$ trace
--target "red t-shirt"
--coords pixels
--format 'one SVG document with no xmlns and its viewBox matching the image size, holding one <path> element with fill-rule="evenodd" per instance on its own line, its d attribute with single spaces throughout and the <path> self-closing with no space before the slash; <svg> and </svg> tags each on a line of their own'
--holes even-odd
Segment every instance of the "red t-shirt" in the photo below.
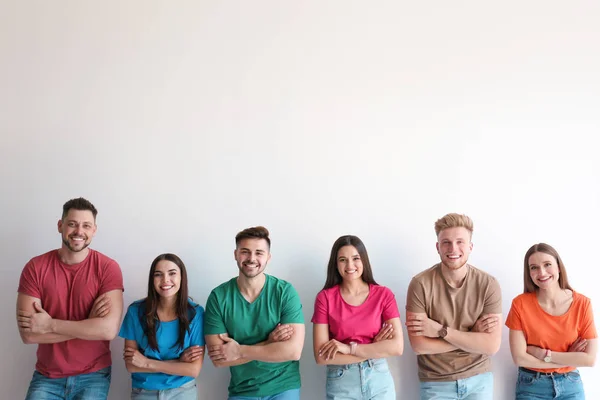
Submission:
<svg viewBox="0 0 600 400">
<path fill-rule="evenodd" d="M 339 285 L 320 291 L 316 297 L 312 322 L 316 324 L 329 324 L 329 339 L 335 339 L 346 344 L 352 341 L 362 344 L 372 343 L 374 338 L 381 329 L 383 322 L 400 316 L 394 294 L 387 287 L 370 284 L 368 297 L 360 306 L 351 306 L 342 298 Z"/>
<path fill-rule="evenodd" d="M 554 316 L 549 314 L 541 308 L 537 299 L 536 293 L 525 293 L 518 296 L 514 299 L 505 324 L 509 329 L 522 331 L 528 345 L 532 345 L 558 352 L 567 352 L 570 345 L 579 337 L 586 339 L 593 339 L 597 337 L 593 316 L 590 299 L 579 293 L 573 291 L 573 301 L 568 311 L 564 315 Z M 576 367 L 562 367 L 564 368 L 546 369 L 530 368 L 542 372 L 557 372 L 562 373 L 572 371 Z"/>
<path fill-rule="evenodd" d="M 30 260 L 22 270 L 18 291 L 20 293 L 40 299 L 42 306 L 51 317 L 63 320 L 77 321 L 87 319 L 96 298 L 102 294 L 117 289 L 123 290 L 123 279 L 119 265 L 113 260 L 98 252 L 90 249 L 89 253 L 85 260 L 78 264 L 68 265 L 61 262 L 56 249 Z M 36 370 L 47 377 L 58 378 L 94 372 L 111 365 L 111 357 L 109 341 L 93 341 L 73 339 L 61 343 L 38 344 Z"/>
</svg>

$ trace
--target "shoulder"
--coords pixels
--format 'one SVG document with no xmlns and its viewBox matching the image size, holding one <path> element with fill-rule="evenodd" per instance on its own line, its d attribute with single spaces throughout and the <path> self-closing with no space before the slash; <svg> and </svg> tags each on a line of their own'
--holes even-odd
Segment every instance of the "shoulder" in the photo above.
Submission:
<svg viewBox="0 0 600 400">
<path fill-rule="evenodd" d="M 370 287 L 370 291 L 376 296 L 386 298 L 391 297 L 395 297 L 394 292 L 393 294 L 392 290 L 385 286 L 371 284 Z"/>
<path fill-rule="evenodd" d="M 573 297 L 573 302 L 577 304 L 587 307 L 591 305 L 591 299 L 584 295 L 580 293 L 573 290 L 572 289 Z"/>
<path fill-rule="evenodd" d="M 296 291 L 292 284 L 285 280 L 275 277 L 274 276 L 265 274 L 266 279 L 265 284 L 267 286 L 273 288 L 282 292 L 286 292 L 291 291 L 296 292 Z"/>
<path fill-rule="evenodd" d="M 191 308 L 198 314 L 199 312 L 200 314 L 204 313 L 204 309 L 202 306 L 190 299 L 188 299 L 188 303 Z"/>
<path fill-rule="evenodd" d="M 468 264 L 470 271 L 471 279 L 475 280 L 485 285 L 497 285 L 498 283 L 495 277 L 488 273 L 472 265 Z"/>
<path fill-rule="evenodd" d="M 91 261 L 99 265 L 99 266 L 110 267 L 115 267 L 120 268 L 117 262 L 113 259 L 93 249 L 90 249 L 90 253 L 89 256 Z"/>
<path fill-rule="evenodd" d="M 235 277 L 231 279 L 222 283 L 216 287 L 211 291 L 211 295 L 215 294 L 213 295 L 221 296 L 233 289 L 236 284 L 236 279 Z"/>
<path fill-rule="evenodd" d="M 411 282 L 418 283 L 423 283 L 432 281 L 438 274 L 440 265 L 439 263 L 419 273 L 413 277 Z"/>
<path fill-rule="evenodd" d="M 25 267 L 28 268 L 38 268 L 46 266 L 50 262 L 54 261 L 57 257 L 57 251 L 56 249 L 34 257 L 29 260 Z"/>
<path fill-rule="evenodd" d="M 515 297 L 512 302 L 513 306 L 518 307 L 522 307 L 526 304 L 531 302 L 532 300 L 536 300 L 536 294 L 534 293 L 522 293 Z"/>
<path fill-rule="evenodd" d="M 333 287 L 325 289 L 320 290 L 316 296 L 316 300 L 322 301 L 329 300 L 338 296 L 339 296 L 339 287 L 338 285 L 334 285 Z"/>
<path fill-rule="evenodd" d="M 145 299 L 140 299 L 133 302 L 128 306 L 128 310 L 135 311 L 142 310 L 144 307 Z"/>
</svg>

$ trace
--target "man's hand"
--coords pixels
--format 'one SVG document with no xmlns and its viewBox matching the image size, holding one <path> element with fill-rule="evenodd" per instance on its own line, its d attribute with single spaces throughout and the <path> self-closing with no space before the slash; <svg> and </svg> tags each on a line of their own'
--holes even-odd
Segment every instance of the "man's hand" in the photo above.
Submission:
<svg viewBox="0 0 600 400">
<path fill-rule="evenodd" d="M 567 351 L 568 352 L 585 352 L 587 347 L 587 340 L 582 338 L 578 338 L 575 342 L 570 345 Z"/>
<path fill-rule="evenodd" d="M 410 315 L 407 320 L 406 323 L 408 334 L 412 336 L 423 336 L 431 338 L 438 338 L 439 336 L 438 332 L 442 329 L 443 326 L 437 322 L 427 317 L 426 313 L 415 313 L 417 314 Z"/>
<path fill-rule="evenodd" d="M 123 358 L 127 364 L 129 363 L 139 368 L 148 368 L 148 358 L 143 355 L 138 349 L 128 347 L 124 349 Z"/>
<path fill-rule="evenodd" d="M 51 317 L 42 307 L 38 302 L 34 302 L 33 305 L 35 313 L 31 314 L 25 311 L 19 310 L 17 319 L 19 328 L 20 331 L 29 333 L 46 334 L 52 332 L 53 319 Z"/>
<path fill-rule="evenodd" d="M 527 347 L 527 351 L 526 352 L 531 355 L 540 360 L 543 360 L 546 354 L 546 350 L 537 346 L 532 345 L 528 345 Z"/>
<path fill-rule="evenodd" d="M 382 328 L 374 338 L 373 343 L 393 338 L 393 328 L 392 324 L 387 324 L 389 323 L 384 322 Z"/>
<path fill-rule="evenodd" d="M 210 359 L 214 362 L 229 362 L 237 360 L 241 358 L 241 348 L 238 342 L 231 338 L 223 334 L 219 334 L 219 338 L 225 342 L 225 343 L 221 345 L 217 345 L 209 346 L 209 355 Z"/>
<path fill-rule="evenodd" d="M 191 363 L 199 359 L 203 356 L 203 347 L 196 345 L 189 347 L 183 351 L 179 358 L 179 361 Z"/>
<path fill-rule="evenodd" d="M 267 344 L 277 342 L 281 342 L 289 340 L 293 336 L 294 330 L 292 326 L 286 324 L 284 325 L 278 324 L 274 330 L 270 333 L 268 337 Z"/>
<path fill-rule="evenodd" d="M 336 353 L 346 354 L 346 355 L 350 354 L 351 350 L 351 346 L 347 344 L 342 343 L 334 339 L 332 339 L 327 342 L 323 344 L 319 350 L 319 356 L 327 360 L 334 359 Z"/>
<path fill-rule="evenodd" d="M 492 314 L 484 314 L 477 320 L 475 324 L 471 329 L 472 332 L 489 333 L 493 332 L 499 324 L 499 316 Z"/>
<path fill-rule="evenodd" d="M 97 297 L 95 301 L 89 314 L 88 319 L 95 318 L 101 318 L 105 316 L 110 312 L 111 306 L 111 302 L 109 297 L 105 293 Z"/>
</svg>

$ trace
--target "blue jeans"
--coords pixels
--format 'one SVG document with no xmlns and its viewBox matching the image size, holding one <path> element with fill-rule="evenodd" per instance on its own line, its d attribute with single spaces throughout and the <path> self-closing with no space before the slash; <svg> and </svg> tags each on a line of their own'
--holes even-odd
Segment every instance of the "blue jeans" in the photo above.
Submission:
<svg viewBox="0 0 600 400">
<path fill-rule="evenodd" d="M 491 372 L 487 372 L 464 379 L 459 379 L 455 381 L 445 382 L 420 382 L 420 400 L 493 400 L 493 376 Z"/>
<path fill-rule="evenodd" d="M 233 396 L 228 398 L 228 400 L 300 400 L 300 389 L 291 389 L 274 395 L 268 396 L 259 397 L 239 396 Z"/>
<path fill-rule="evenodd" d="M 111 378 L 111 367 L 107 367 L 98 371 L 92 373 L 76 375 L 63 378 L 49 378 L 36 371 L 34 373 L 26 396 L 26 400 L 106 400 L 108 395 Z"/>
<path fill-rule="evenodd" d="M 179 387 L 175 388 L 160 390 L 149 390 L 138 388 L 132 388 L 131 396 L 131 400 L 197 400 L 197 388 L 196 381 L 192 380 Z"/>
<path fill-rule="evenodd" d="M 326 393 L 326 399 L 331 400 L 395 400 L 396 396 L 394 382 L 385 359 L 371 359 L 358 363 L 343 365 L 327 365 Z"/>
<path fill-rule="evenodd" d="M 577 400 L 585 399 L 583 384 L 579 372 L 576 370 L 564 374 L 550 373 L 540 373 L 519 368 L 516 389 L 516 400 L 544 399 Z"/>
</svg>

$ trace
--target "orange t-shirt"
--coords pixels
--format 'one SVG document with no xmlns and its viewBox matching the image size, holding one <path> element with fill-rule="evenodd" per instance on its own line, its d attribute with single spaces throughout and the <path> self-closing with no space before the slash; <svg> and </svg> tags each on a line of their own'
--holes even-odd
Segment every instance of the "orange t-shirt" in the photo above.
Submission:
<svg viewBox="0 0 600 400">
<path fill-rule="evenodd" d="M 577 338 L 592 339 L 597 337 L 596 329 L 594 323 L 590 299 L 583 295 L 573 291 L 573 301 L 569 309 L 565 314 L 558 316 L 551 315 L 542 309 L 538 302 L 536 293 L 525 293 L 518 296 L 514 299 L 505 324 L 509 329 L 522 331 L 528 345 L 532 345 L 558 352 L 567 352 L 569 347 Z M 576 367 L 565 366 L 567 367 L 546 369 L 530 368 L 540 372 L 554 372 L 563 373 L 571 371 Z"/>
</svg>

